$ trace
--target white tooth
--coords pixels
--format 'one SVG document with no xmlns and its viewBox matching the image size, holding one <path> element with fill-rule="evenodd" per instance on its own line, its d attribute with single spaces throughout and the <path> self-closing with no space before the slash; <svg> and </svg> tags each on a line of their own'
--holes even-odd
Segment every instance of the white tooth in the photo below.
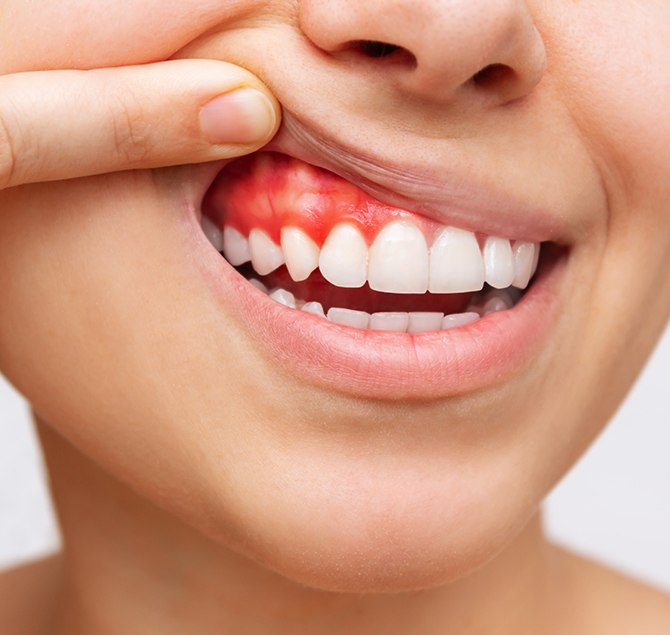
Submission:
<svg viewBox="0 0 670 635">
<path fill-rule="evenodd" d="M 418 333 L 434 331 L 439 331 L 442 327 L 442 322 L 444 317 L 444 313 L 420 312 L 411 312 L 409 314 L 408 333 Z"/>
<path fill-rule="evenodd" d="M 532 268 L 531 269 L 531 279 L 535 274 L 536 272 L 538 267 L 541 250 L 541 244 L 536 244 L 535 246 L 535 250 Z"/>
<path fill-rule="evenodd" d="M 511 286 L 514 276 L 514 258 L 509 240 L 497 237 L 488 237 L 485 242 L 484 249 L 484 263 L 486 274 L 486 282 L 491 286 L 498 289 L 505 288 Z"/>
<path fill-rule="evenodd" d="M 369 327 L 371 330 L 386 331 L 406 332 L 408 327 L 409 319 L 409 314 L 405 312 L 379 312 L 377 313 L 373 313 L 370 317 Z"/>
<path fill-rule="evenodd" d="M 252 278 L 248 280 L 253 286 L 267 294 L 268 292 L 268 288 L 260 281 L 254 278 Z"/>
<path fill-rule="evenodd" d="M 238 266 L 248 262 L 251 258 L 248 240 L 238 231 L 234 228 L 226 225 L 223 230 L 223 251 L 226 258 L 233 266 Z"/>
<path fill-rule="evenodd" d="M 515 268 L 515 274 L 513 282 L 513 286 L 522 289 L 527 287 L 533 272 L 533 265 L 536 261 L 536 253 L 540 247 L 535 243 L 519 241 L 514 243 L 513 249 Z"/>
<path fill-rule="evenodd" d="M 327 317 L 331 322 L 356 328 L 362 329 L 366 329 L 369 323 L 370 317 L 368 313 L 361 311 L 357 311 L 344 308 L 339 308 L 333 307 L 328 312 Z"/>
<path fill-rule="evenodd" d="M 281 288 L 277 288 L 270 293 L 269 297 L 281 304 L 290 308 L 296 309 L 296 300 L 294 295 L 290 292 Z"/>
<path fill-rule="evenodd" d="M 301 281 L 306 280 L 313 271 L 318 267 L 319 261 L 319 248 L 315 242 L 304 232 L 298 228 L 294 227 L 284 227 L 281 232 L 281 243 L 287 268 L 291 277 L 295 281 Z"/>
<path fill-rule="evenodd" d="M 201 226 L 205 235 L 218 252 L 223 250 L 223 239 L 222 230 L 207 216 L 203 214 L 201 218 Z"/>
<path fill-rule="evenodd" d="M 485 316 L 491 313 L 507 310 L 511 308 L 512 304 L 511 299 L 506 299 L 502 297 L 498 296 L 494 296 L 486 301 L 482 309 L 482 316 Z"/>
<path fill-rule="evenodd" d="M 340 223 L 332 229 L 322 248 L 319 259 L 319 267 L 324 278 L 336 286 L 348 288 L 356 288 L 361 287 L 366 283 L 367 275 L 368 247 L 362 234 L 354 225 L 347 223 Z"/>
<path fill-rule="evenodd" d="M 422 231 L 411 222 L 401 220 L 390 222 L 380 231 L 370 249 L 368 279 L 370 288 L 378 291 L 394 293 L 426 293 L 428 286 L 429 262 L 427 245 Z"/>
<path fill-rule="evenodd" d="M 323 307 L 321 303 L 312 301 L 305 303 L 302 307 L 302 311 L 303 311 L 325 318 L 325 313 Z"/>
<path fill-rule="evenodd" d="M 468 312 L 466 313 L 454 314 L 445 316 L 442 322 L 442 329 L 451 329 L 466 325 L 477 321 L 480 317 L 478 313 L 474 312 Z"/>
<path fill-rule="evenodd" d="M 475 291 L 482 289 L 485 279 L 485 272 L 481 252 L 475 235 L 471 232 L 455 228 L 447 227 L 440 232 L 433 243 L 430 253 L 430 273 L 429 290 L 433 293 L 459 293 Z"/>
<path fill-rule="evenodd" d="M 253 228 L 249 235 L 249 247 L 253 269 L 260 275 L 267 275 L 276 269 L 284 263 L 283 253 L 280 247 L 274 243 L 267 233 L 257 228 Z"/>
</svg>

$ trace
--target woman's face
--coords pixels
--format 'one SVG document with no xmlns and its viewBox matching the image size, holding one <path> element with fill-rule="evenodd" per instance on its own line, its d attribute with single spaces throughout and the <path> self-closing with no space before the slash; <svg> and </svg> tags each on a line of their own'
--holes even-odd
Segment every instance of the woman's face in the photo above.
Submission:
<svg viewBox="0 0 670 635">
<path fill-rule="evenodd" d="M 444 227 L 542 244 L 539 273 L 518 305 L 458 329 L 416 335 L 362 331 L 284 307 L 251 286 L 212 247 L 199 227 L 203 197 L 223 165 L 187 166 L 19 188 L 0 194 L 0 368 L 30 400 L 38 414 L 89 456 L 150 499 L 214 538 L 294 580 L 322 588 L 358 590 L 408 589 L 449 581 L 483 564 L 509 543 L 537 508 L 538 503 L 602 428 L 642 365 L 669 315 L 670 166 L 670 4 L 662 0 L 565 2 L 463 0 L 377 1 L 124 0 L 58 0 L 38 7 L 10 0 L 0 23 L 0 71 L 121 65 L 178 57 L 223 59 L 246 67 L 265 81 L 284 107 L 284 125 L 269 149 L 330 170 L 347 180 L 320 200 L 340 219 L 346 196 L 385 203 L 368 205 L 367 238 L 396 215 L 432 233 Z M 276 160 L 267 167 L 295 196 L 303 193 L 302 164 L 288 171 Z M 250 204 L 240 206 L 241 225 L 261 223 L 254 197 L 269 180 L 245 180 Z M 325 215 L 303 215 L 297 205 L 292 218 L 323 242 Z M 385 57 L 366 40 L 396 45 Z M 416 296 L 385 298 L 402 304 L 409 311 Z M 224 189 L 214 197 L 222 207 L 227 195 Z"/>
</svg>

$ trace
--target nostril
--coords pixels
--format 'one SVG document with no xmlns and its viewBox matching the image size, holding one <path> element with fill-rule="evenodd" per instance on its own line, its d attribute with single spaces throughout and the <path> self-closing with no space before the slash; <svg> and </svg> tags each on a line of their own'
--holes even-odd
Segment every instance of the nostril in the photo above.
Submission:
<svg viewBox="0 0 670 635">
<path fill-rule="evenodd" d="M 510 79 L 515 75 L 514 71 L 510 67 L 503 64 L 492 64 L 483 68 L 472 76 L 472 80 L 475 85 L 485 88 L 508 81 Z"/>
<path fill-rule="evenodd" d="M 351 49 L 361 54 L 365 57 L 374 59 L 387 58 L 391 57 L 396 61 L 407 63 L 414 66 L 416 65 L 416 58 L 411 52 L 404 48 L 387 42 L 368 40 L 358 40 L 350 43 Z"/>
<path fill-rule="evenodd" d="M 387 57 L 400 49 L 399 46 L 384 42 L 376 41 L 362 40 L 355 43 L 361 52 L 368 57 L 377 58 Z"/>
</svg>

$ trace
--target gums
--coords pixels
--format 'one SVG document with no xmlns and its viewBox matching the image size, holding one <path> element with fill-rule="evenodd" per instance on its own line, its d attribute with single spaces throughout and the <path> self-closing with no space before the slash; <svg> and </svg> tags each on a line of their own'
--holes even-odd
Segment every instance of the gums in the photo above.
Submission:
<svg viewBox="0 0 670 635">
<path fill-rule="evenodd" d="M 378 232 L 392 219 L 410 219 L 429 236 L 440 226 L 435 222 L 407 211 L 389 206 L 377 200 L 346 180 L 326 170 L 282 154 L 265 152 L 244 157 L 229 164 L 216 179 L 203 201 L 203 213 L 209 217 L 221 228 L 224 224 L 233 227 L 246 237 L 253 228 L 262 228 L 275 243 L 279 244 L 281 228 L 285 226 L 295 226 L 306 232 L 318 246 L 322 246 L 331 229 L 339 222 L 347 221 L 357 226 L 370 245 Z"/>
</svg>

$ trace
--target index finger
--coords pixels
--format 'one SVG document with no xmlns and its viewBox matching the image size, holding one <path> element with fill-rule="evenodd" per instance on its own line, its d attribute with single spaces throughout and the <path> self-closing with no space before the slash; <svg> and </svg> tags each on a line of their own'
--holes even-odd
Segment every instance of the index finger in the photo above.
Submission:
<svg viewBox="0 0 670 635">
<path fill-rule="evenodd" d="M 235 65 L 213 60 L 176 60 L 139 66 L 82 71 L 42 71 L 0 76 L 0 189 L 32 182 L 58 180 L 129 169 L 149 168 L 230 158 L 251 152 L 268 142 L 277 129 L 280 118 L 280 107 L 265 86 L 251 73 Z"/>
</svg>

